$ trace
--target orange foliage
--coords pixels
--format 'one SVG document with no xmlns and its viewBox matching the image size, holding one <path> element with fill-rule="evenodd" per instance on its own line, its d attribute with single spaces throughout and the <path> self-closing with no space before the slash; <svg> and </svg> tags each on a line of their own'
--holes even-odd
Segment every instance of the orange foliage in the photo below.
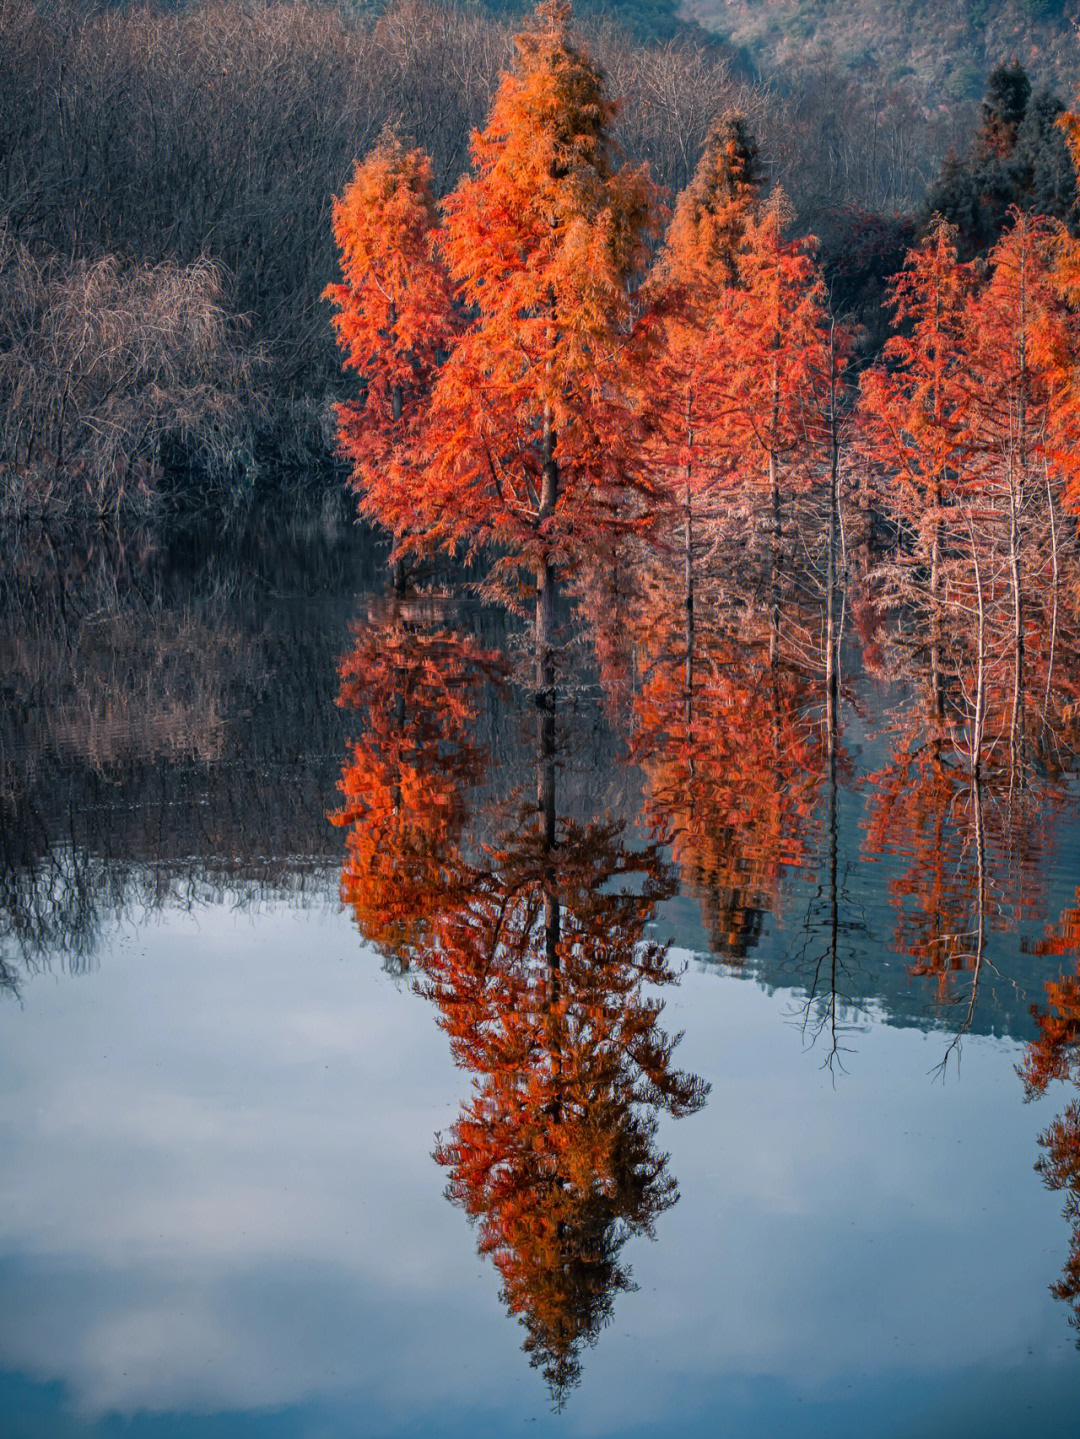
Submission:
<svg viewBox="0 0 1080 1439">
<path fill-rule="evenodd" d="M 921 552 L 932 558 L 944 501 L 964 466 L 966 450 L 963 428 L 967 353 L 967 313 L 974 286 L 973 270 L 957 260 L 955 228 L 936 216 L 925 243 L 909 253 L 903 271 L 890 284 L 890 297 L 899 331 L 887 342 L 880 362 L 863 373 L 861 389 L 862 449 L 871 464 L 885 470 L 892 508 L 917 534 Z"/>
<path fill-rule="evenodd" d="M 1080 502 L 1080 490 L 1073 476 L 1076 435 L 1074 422 L 1077 349 L 1076 326 L 1060 300 L 1055 281 L 1055 258 L 1062 227 L 1054 221 L 1013 210 L 1013 223 L 988 256 L 988 279 L 968 307 L 965 363 L 969 373 L 968 433 L 981 482 L 994 479 L 1004 463 L 1015 478 L 1005 478 L 1015 486 L 1032 476 L 1064 485 L 1065 500 L 1074 507 Z"/>
<path fill-rule="evenodd" d="M 570 6 L 548 0 L 537 9 L 534 26 L 518 37 L 515 69 L 501 80 L 486 127 L 472 138 L 472 170 L 447 199 L 443 252 L 459 298 L 472 317 L 437 378 L 426 437 L 430 455 L 424 483 L 414 496 L 422 529 L 441 545 L 474 549 L 490 541 L 509 548 L 514 561 L 534 567 L 575 557 L 617 525 L 642 518 L 626 501 L 653 488 L 634 446 L 634 423 L 619 380 L 634 315 L 630 296 L 657 219 L 657 195 L 644 170 L 613 167 L 610 128 L 617 107 L 606 97 L 600 70 L 569 36 Z"/>
<path fill-rule="evenodd" d="M 1076 973 L 1048 983 L 1046 1009 L 1031 1008 L 1039 1030 L 1037 1038 L 1028 1045 L 1020 1072 L 1028 1099 L 1041 1095 L 1052 1081 L 1070 1081 L 1080 1087 L 1080 968 Z M 1068 1303 L 1072 1310 L 1070 1322 L 1080 1329 L 1080 1103 L 1073 1099 L 1058 1118 L 1038 1137 L 1044 1152 L 1035 1166 L 1049 1189 L 1066 1191 L 1064 1214 L 1072 1229 L 1070 1244 L 1062 1278 L 1051 1287 L 1055 1297 Z M 1075 939 L 1079 909 L 1067 910 L 1059 937 Z"/>
<path fill-rule="evenodd" d="M 721 400 L 726 370 L 723 294 L 738 282 L 744 238 L 757 209 L 760 179 L 756 147 L 747 134 L 741 117 L 733 114 L 712 128 L 689 186 L 680 196 L 649 286 L 658 319 L 656 343 L 643 348 L 640 357 L 642 372 L 638 384 L 649 418 L 649 455 L 665 479 L 668 493 L 684 505 L 689 524 L 695 497 L 709 488 L 727 452 Z"/>
<path fill-rule="evenodd" d="M 705 1087 L 671 1068 L 672 1043 L 659 1028 L 660 1005 L 645 989 L 674 979 L 663 946 L 643 941 L 644 928 L 672 886 L 655 850 L 627 851 L 614 824 L 561 825 L 553 848 L 535 826 L 492 851 L 490 868 L 474 877 L 468 902 L 444 913 L 428 963 L 427 991 L 438 1006 L 458 1063 L 475 1074 L 474 1093 L 435 1157 L 450 1170 L 448 1193 L 478 1224 L 480 1252 L 490 1255 L 502 1277 L 504 1301 L 525 1327 L 530 1362 L 543 1370 L 557 1403 L 579 1376 L 581 1347 L 594 1342 L 618 1292 L 632 1286 L 618 1252 L 632 1233 L 651 1233 L 654 1220 L 678 1195 L 654 1142 L 657 1109 L 686 1114 L 704 1102 Z"/>
<path fill-rule="evenodd" d="M 431 188 L 431 164 L 420 150 L 406 150 L 398 138 L 388 133 L 356 169 L 349 185 L 333 207 L 333 232 L 339 248 L 344 282 L 328 286 L 324 294 L 338 309 L 332 320 L 348 367 L 360 372 L 364 387 L 364 400 L 337 406 L 340 452 L 353 463 L 352 483 L 361 495 L 361 512 L 399 533 L 411 524 L 411 493 L 419 483 L 415 447 L 424 403 L 431 386 L 441 351 L 448 345 L 453 328 L 450 292 L 446 275 L 434 249 L 437 220 Z"/>
<path fill-rule="evenodd" d="M 820 735 L 808 711 L 811 692 L 807 676 L 770 661 L 765 646 L 748 646 L 742 637 L 721 641 L 702 635 L 695 644 L 692 694 L 688 705 L 682 660 L 655 654 L 634 706 L 635 733 L 632 754 L 646 776 L 645 821 L 672 851 L 686 892 L 699 899 L 714 952 L 741 959 L 756 938 L 763 915 L 776 909 L 782 877 L 806 865 L 808 833 L 823 765 Z M 652 644 L 663 638 L 654 630 Z"/>
<path fill-rule="evenodd" d="M 787 461 L 790 471 L 783 487 L 789 490 L 803 486 L 808 478 L 806 462 L 821 434 L 821 407 L 837 357 L 831 350 L 824 284 L 807 239 L 785 240 L 784 230 L 790 216 L 782 194 L 776 192 L 760 219 L 749 224 L 739 265 L 740 285 L 728 292 L 722 324 L 726 340 L 723 407 L 730 445 L 741 459 L 732 469 L 732 479 L 742 485 L 759 488 L 768 480 L 775 509 L 780 491 L 779 467 Z"/>
<path fill-rule="evenodd" d="M 743 116 L 732 113 L 711 127 L 693 176 L 687 188 L 679 195 L 658 267 L 662 281 L 685 289 L 688 301 L 697 312 L 707 311 L 723 289 L 739 282 L 740 255 L 749 220 L 756 215 L 762 178 L 756 143 L 748 133 Z"/>
<path fill-rule="evenodd" d="M 558 822 L 543 804 L 507 821 L 503 802 L 480 808 L 488 755 L 478 731 L 477 685 L 503 673 L 494 655 L 447 628 L 442 605 L 420 596 L 377 607 L 342 664 L 342 703 L 364 716 L 340 784 L 346 800 L 333 822 L 350 827 L 341 888 L 365 937 L 418 977 L 418 988 L 436 1004 L 456 1062 L 474 1076 L 472 1095 L 436 1156 L 450 1171 L 448 1193 L 478 1224 L 481 1252 L 491 1256 L 501 1275 L 505 1302 L 526 1328 L 525 1347 L 559 1400 L 579 1374 L 581 1348 L 595 1341 L 618 1292 L 632 1286 L 619 1252 L 630 1234 L 650 1233 L 654 1218 L 676 1200 L 676 1186 L 654 1144 L 657 1111 L 686 1114 L 704 1102 L 705 1086 L 674 1069 L 653 988 L 675 981 L 664 946 L 643 938 L 659 902 L 672 892 L 671 874 L 654 847 L 629 850 L 617 824 Z M 554 798 L 555 760 L 547 725 L 538 726 L 538 790 Z"/>
<path fill-rule="evenodd" d="M 434 622 L 420 600 L 394 602 L 364 626 L 357 626 L 355 647 L 341 662 L 341 705 L 360 712 L 364 723 L 338 783 L 346 802 L 330 819 L 349 831 L 341 884 L 342 901 L 351 907 L 362 935 L 402 969 L 407 969 L 427 941 L 433 914 L 459 883 L 464 864 L 459 847 L 468 817 L 467 794 L 483 773 L 487 753 L 475 736 L 477 686 L 485 679 L 498 678 L 502 668 L 497 656 Z"/>
<path fill-rule="evenodd" d="M 873 862 L 892 855 L 903 860 L 904 869 L 889 882 L 889 896 L 898 917 L 893 943 L 898 954 L 910 956 L 912 975 L 936 977 L 938 1000 L 948 1002 L 952 997 L 952 975 L 972 968 L 979 898 L 976 874 L 970 861 L 982 841 L 976 834 L 969 775 L 961 766 L 936 717 L 914 713 L 897 736 L 889 764 L 866 778 L 870 797 L 864 854 Z"/>
<path fill-rule="evenodd" d="M 1043 1093 L 1050 1082 L 1072 1079 L 1080 1085 L 1080 970 L 1075 974 L 1062 977 L 1046 984 L 1047 997 L 1045 1009 L 1033 1006 L 1031 1011 L 1038 1029 L 1038 1037 L 1027 1046 L 1022 1069 L 1026 1095 L 1030 1098 Z M 1057 940 L 1065 949 L 1075 949 L 1080 942 L 1080 908 L 1065 912 Z"/>
</svg>

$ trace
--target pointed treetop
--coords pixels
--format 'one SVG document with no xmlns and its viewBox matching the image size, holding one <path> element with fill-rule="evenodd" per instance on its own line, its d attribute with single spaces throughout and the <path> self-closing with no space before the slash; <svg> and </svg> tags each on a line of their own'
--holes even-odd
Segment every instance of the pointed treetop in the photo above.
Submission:
<svg viewBox="0 0 1080 1439">
<path fill-rule="evenodd" d="M 1014 58 L 1009 64 L 1002 64 L 995 68 L 988 80 L 986 97 L 982 103 L 982 118 L 979 141 L 984 152 L 1002 157 L 1010 153 L 1015 146 L 1018 128 L 1024 117 L 1031 92 L 1030 81 L 1024 69 Z"/>
<path fill-rule="evenodd" d="M 608 129 L 619 107 L 605 95 L 604 75 L 600 67 L 572 35 L 572 8 L 562 0 L 541 0 L 528 27 L 514 37 L 517 59 L 509 88 L 504 84 L 492 112 L 491 125 L 502 129 L 503 114 L 527 135 L 547 137 L 551 150 L 549 172 L 554 179 L 589 165 L 605 176 L 611 173 Z"/>
<path fill-rule="evenodd" d="M 748 224 L 756 214 L 763 176 L 757 146 L 742 114 L 733 110 L 712 124 L 690 183 L 678 198 L 667 241 L 667 269 L 670 277 L 684 283 L 731 285 L 737 279 L 737 254 Z"/>
</svg>

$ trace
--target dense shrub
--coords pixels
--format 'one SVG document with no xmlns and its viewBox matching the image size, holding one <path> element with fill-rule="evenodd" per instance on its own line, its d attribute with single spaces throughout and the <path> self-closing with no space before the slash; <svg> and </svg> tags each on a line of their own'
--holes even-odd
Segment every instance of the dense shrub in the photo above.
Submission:
<svg viewBox="0 0 1080 1439">
<path fill-rule="evenodd" d="M 95 260 L 39 259 L 0 229 L 0 499 L 6 510 L 81 505 L 100 511 L 127 503 L 151 501 L 161 476 L 163 449 L 170 444 L 205 471 L 233 472 L 250 466 L 252 426 L 261 404 L 254 383 L 258 357 L 249 349 L 243 325 L 223 305 L 222 274 L 211 261 L 123 264 L 111 255 Z"/>
</svg>

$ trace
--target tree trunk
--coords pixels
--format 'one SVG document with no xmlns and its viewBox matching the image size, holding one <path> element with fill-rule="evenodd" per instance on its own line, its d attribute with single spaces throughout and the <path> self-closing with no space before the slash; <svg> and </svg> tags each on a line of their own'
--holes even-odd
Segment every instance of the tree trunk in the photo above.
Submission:
<svg viewBox="0 0 1080 1439">
<path fill-rule="evenodd" d="M 981 755 L 985 709 L 985 613 L 978 550 L 973 527 L 969 518 L 969 532 L 976 590 L 976 614 L 977 618 L 976 641 L 976 677 L 975 708 L 969 754 L 970 771 L 975 778 L 981 774 Z"/>
<path fill-rule="evenodd" d="M 685 500 L 685 523 L 684 530 L 685 574 L 685 715 L 687 723 L 691 723 L 693 711 L 693 658 L 695 631 L 695 606 L 693 560 L 693 533 L 692 496 L 690 478 L 690 465 L 687 469 Z"/>
<path fill-rule="evenodd" d="M 830 344 L 830 360 L 833 370 L 830 381 L 829 437 L 830 441 L 830 479 L 827 544 L 826 605 L 826 683 L 830 751 L 834 742 L 838 688 L 838 645 L 837 600 L 840 509 L 839 480 L 839 444 L 835 373 L 835 358 L 832 352 L 834 332 Z"/>
<path fill-rule="evenodd" d="M 931 501 L 935 512 L 932 530 L 930 587 L 930 630 L 931 638 L 930 657 L 932 701 L 934 714 L 940 720 L 944 714 L 944 689 L 941 670 L 942 622 L 940 601 L 941 535 L 940 507 L 942 498 L 941 476 L 937 473 L 931 491 Z"/>
<path fill-rule="evenodd" d="M 537 567 L 535 636 L 536 654 L 536 692 L 538 744 L 537 801 L 542 827 L 544 850 L 548 858 L 544 884 L 544 914 L 546 954 L 553 1000 L 558 989 L 560 909 L 555 878 L 554 854 L 556 842 L 555 781 L 555 680 L 554 647 L 556 578 L 547 543 Z M 539 519 L 541 528 L 554 513 L 558 497 L 559 473 L 555 452 L 556 437 L 552 414 L 547 407 L 543 422 L 542 488 Z"/>
<path fill-rule="evenodd" d="M 402 595 L 406 588 L 406 576 L 404 560 L 400 556 L 392 562 L 392 583 L 395 594 Z M 402 412 L 402 390 L 400 385 L 394 385 L 391 392 L 392 414 L 395 425 L 401 420 Z"/>
</svg>

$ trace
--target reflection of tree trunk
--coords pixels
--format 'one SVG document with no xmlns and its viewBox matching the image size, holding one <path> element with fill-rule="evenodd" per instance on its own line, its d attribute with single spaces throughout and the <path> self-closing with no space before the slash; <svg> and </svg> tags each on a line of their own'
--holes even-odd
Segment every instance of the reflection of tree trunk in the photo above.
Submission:
<svg viewBox="0 0 1080 1439">
<path fill-rule="evenodd" d="M 837 775 L 838 721 L 834 667 L 833 680 L 828 689 L 827 708 L 828 825 L 827 857 L 828 861 L 829 949 L 830 977 L 829 1022 L 831 1041 L 831 1056 L 838 1053 L 837 1021 L 838 955 L 839 910 L 838 895 L 838 802 Z"/>
<path fill-rule="evenodd" d="M 964 1018 L 946 1052 L 941 1064 L 943 1070 L 953 1049 L 959 1050 L 960 1042 L 971 1026 L 977 1003 L 981 973 L 985 952 L 987 903 L 986 898 L 986 868 L 985 835 L 980 774 L 973 774 L 971 790 L 976 842 L 976 922 L 974 951 L 969 957 L 972 964 L 972 978 L 969 1001 Z"/>
<path fill-rule="evenodd" d="M 537 800 L 542 827 L 544 851 L 548 861 L 545 867 L 544 900 L 545 947 L 553 999 L 557 996 L 558 946 L 560 918 L 555 875 L 554 852 L 556 841 L 555 784 L 555 686 L 554 641 L 556 580 L 549 548 L 545 542 L 544 556 L 537 569 L 536 622 L 536 669 L 538 744 Z M 556 437 L 551 410 L 546 408 L 543 425 L 543 477 L 539 519 L 541 526 L 553 515 L 558 497 L 559 472 L 555 452 Z"/>
<path fill-rule="evenodd" d="M 940 508 L 942 500 L 941 474 L 935 475 L 931 491 L 931 501 L 934 511 L 931 548 L 930 601 L 930 634 L 931 638 L 930 659 L 933 712 L 940 720 L 944 714 L 944 692 L 941 668 L 942 620 L 940 600 L 941 536 Z"/>
<path fill-rule="evenodd" d="M 971 1005 L 973 1011 L 984 953 L 986 920 L 986 865 L 984 820 L 980 777 L 976 775 L 973 785 L 973 802 L 976 824 L 977 890 L 977 939 L 974 966 Z"/>
<path fill-rule="evenodd" d="M 554 706 L 542 708 L 538 715 L 538 750 L 537 795 L 542 827 L 542 837 L 545 860 L 544 898 L 545 953 L 549 970 L 552 998 L 557 998 L 557 976 L 560 965 L 558 950 L 560 930 L 560 907 L 556 883 L 555 723 Z"/>
<path fill-rule="evenodd" d="M 397 730 L 399 749 L 399 761 L 396 768 L 392 796 L 392 801 L 395 815 L 400 815 L 402 810 L 403 796 L 401 781 L 401 769 L 400 748 L 404 742 L 406 711 L 404 688 L 404 673 L 399 669 L 398 673 L 399 677 L 395 699 L 395 719 Z"/>
<path fill-rule="evenodd" d="M 403 594 L 406 587 L 405 565 L 403 558 L 399 557 L 392 564 L 392 581 L 395 593 Z M 394 384 L 391 389 L 392 416 L 395 427 L 400 423 L 403 410 L 403 399 L 402 388 L 400 384 Z M 392 309 L 392 320 L 396 324 L 396 314 Z"/>
<path fill-rule="evenodd" d="M 1047 499 L 1050 529 L 1052 568 L 1052 604 L 1049 640 L 1049 655 L 1043 705 L 1042 722 L 1045 726 L 1050 699 L 1055 659 L 1058 622 L 1059 585 L 1060 581 L 1056 516 L 1051 486 L 1047 478 Z"/>
<path fill-rule="evenodd" d="M 538 697 L 537 720 L 537 801 L 540 819 L 543 860 L 543 903 L 544 953 L 547 972 L 547 1035 L 553 1075 L 561 1074 L 563 1065 L 562 1020 L 558 1012 L 561 993 L 559 942 L 561 923 L 561 910 L 557 875 L 555 693 L 550 672 L 546 675 L 547 687 Z M 552 1119 L 557 1123 L 561 1120 L 561 1100 L 556 1088 L 551 1110 Z M 543 670 L 543 662 L 538 648 L 538 669 Z"/>
<path fill-rule="evenodd" d="M 837 787 L 839 634 L 836 610 L 837 606 L 839 530 L 839 451 L 836 404 L 835 367 L 834 361 L 830 392 L 830 483 L 827 545 L 826 604 L 826 708 L 828 788 L 828 882 L 830 984 L 829 1021 L 833 1055 L 837 1054 L 837 986 L 839 909 L 838 900 L 838 800 Z"/>
</svg>

